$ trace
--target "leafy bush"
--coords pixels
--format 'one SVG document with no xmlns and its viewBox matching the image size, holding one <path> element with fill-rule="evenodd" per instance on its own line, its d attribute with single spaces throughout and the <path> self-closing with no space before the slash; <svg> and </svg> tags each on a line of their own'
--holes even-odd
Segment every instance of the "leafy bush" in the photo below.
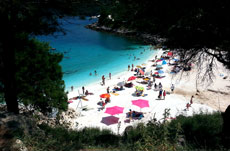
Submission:
<svg viewBox="0 0 230 151">
<path fill-rule="evenodd" d="M 222 120 L 221 114 L 217 112 L 218 113 L 211 114 L 207 114 L 203 113 L 194 115 L 190 117 L 186 117 L 182 115 L 178 116 L 175 121 L 174 119 L 170 124 L 170 128 L 175 127 L 178 123 L 180 124 L 183 131 L 180 134 L 184 135 L 187 143 L 190 147 L 200 149 L 200 148 L 205 149 L 216 149 L 221 148 L 221 134 L 223 121 Z M 171 135 L 175 133 L 172 130 L 170 131 Z"/>
</svg>

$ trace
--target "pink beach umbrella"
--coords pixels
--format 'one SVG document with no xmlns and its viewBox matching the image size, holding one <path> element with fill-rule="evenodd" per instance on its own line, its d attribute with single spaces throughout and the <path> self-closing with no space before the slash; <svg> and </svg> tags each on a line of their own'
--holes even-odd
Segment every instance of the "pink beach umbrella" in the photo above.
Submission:
<svg viewBox="0 0 230 151">
<path fill-rule="evenodd" d="M 139 72 L 142 74 L 140 75 L 144 75 L 144 71 L 141 69 L 139 69 Z"/>
<path fill-rule="evenodd" d="M 113 106 L 115 107 L 110 107 L 106 108 L 105 114 L 106 113 L 107 113 L 111 115 L 115 115 L 118 114 L 123 113 L 124 108 L 123 107 Z"/>
<path fill-rule="evenodd" d="M 149 101 L 148 100 L 138 99 L 139 100 L 134 100 L 133 99 L 132 104 L 137 106 L 141 108 L 148 107 L 149 107 Z"/>
<path fill-rule="evenodd" d="M 119 119 L 118 117 L 110 116 L 106 117 L 103 117 L 101 121 L 101 123 L 103 123 L 107 125 L 107 126 L 118 123 Z"/>
</svg>

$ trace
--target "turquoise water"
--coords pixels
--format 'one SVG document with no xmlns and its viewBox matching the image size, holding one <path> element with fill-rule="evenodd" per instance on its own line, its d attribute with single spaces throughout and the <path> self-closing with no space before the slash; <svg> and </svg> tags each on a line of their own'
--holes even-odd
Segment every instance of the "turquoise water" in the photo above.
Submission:
<svg viewBox="0 0 230 151">
<path fill-rule="evenodd" d="M 86 28 L 84 26 L 92 23 L 97 20 L 80 20 L 77 18 L 69 18 L 61 21 L 66 32 L 65 36 L 59 33 L 54 36 L 49 36 L 37 37 L 43 41 L 49 42 L 52 47 L 57 49 L 55 51 L 61 52 L 65 55 L 61 63 L 62 69 L 64 73 L 63 79 L 65 82 L 66 90 L 70 90 L 71 86 L 77 87 L 81 87 L 100 80 L 102 75 L 108 76 L 111 71 L 112 76 L 121 72 L 127 70 L 128 65 L 132 64 L 137 65 L 142 63 L 154 53 L 148 49 L 149 46 L 144 45 L 132 40 L 122 37 L 107 33 L 94 31 Z M 133 60 L 135 55 L 140 60 Z M 93 75 L 95 70 L 97 71 L 97 76 Z M 88 75 L 92 72 L 92 76 Z M 143 51 L 143 54 L 139 53 Z"/>
</svg>

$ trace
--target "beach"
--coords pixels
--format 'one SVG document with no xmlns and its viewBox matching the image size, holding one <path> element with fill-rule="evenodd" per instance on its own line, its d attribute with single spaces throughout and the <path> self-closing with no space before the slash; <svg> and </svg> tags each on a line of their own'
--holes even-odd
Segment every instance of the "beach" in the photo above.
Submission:
<svg viewBox="0 0 230 151">
<path fill-rule="evenodd" d="M 155 84 L 162 83 L 163 89 L 167 92 L 164 100 L 158 98 L 159 91 L 154 90 L 154 88 L 148 89 L 146 84 L 141 84 L 142 79 L 137 79 L 130 81 L 135 85 L 131 88 L 124 87 L 124 90 L 114 92 L 115 93 L 110 93 L 111 102 L 106 104 L 104 109 L 99 111 L 98 108 L 102 107 L 97 103 L 106 99 L 100 97 L 101 94 L 106 94 L 108 86 L 112 92 L 114 87 L 121 81 L 128 82 L 129 77 L 133 76 L 136 73 L 128 70 L 118 74 L 114 75 L 109 80 L 109 72 L 105 77 L 105 85 L 101 86 L 101 80 L 84 86 L 86 90 L 94 95 L 88 95 L 82 99 L 70 99 L 82 95 L 83 95 L 82 88 L 75 88 L 67 94 L 72 103 L 69 104 L 69 109 L 75 110 L 78 115 L 71 119 L 72 127 L 74 129 L 81 129 L 85 127 L 98 127 L 102 129 L 109 129 L 118 134 L 122 134 L 127 126 L 134 126 L 140 123 L 146 123 L 154 118 L 159 121 L 162 121 L 164 116 L 165 110 L 169 109 L 169 120 L 172 119 L 181 114 L 186 116 L 190 116 L 196 113 L 204 112 L 205 113 L 210 113 L 218 111 L 224 111 L 228 105 L 229 91 L 229 78 L 223 79 L 228 73 L 220 63 L 217 71 L 215 71 L 216 75 L 214 82 L 208 85 L 202 84 L 204 85 L 197 86 L 197 73 L 195 65 L 193 66 L 191 71 L 187 72 L 180 72 L 176 74 L 170 74 L 172 66 L 167 65 L 162 65 L 164 74 L 165 77 L 160 79 L 156 78 Z M 163 50 L 159 49 L 156 53 L 152 55 L 139 66 L 145 67 L 145 72 L 156 72 L 155 67 L 151 66 L 155 63 L 149 60 L 154 59 L 156 54 L 158 58 L 163 54 Z M 144 117 L 140 119 L 131 119 L 127 118 L 127 114 L 131 108 L 132 111 L 143 112 Z M 112 115 L 105 112 L 107 108 L 116 106 L 124 108 L 123 112 Z M 149 104 L 149 107 L 140 108 L 140 107 L 132 104 L 132 101 L 137 99 L 147 100 Z M 143 96 L 135 96 L 135 86 L 139 86 L 144 88 Z M 187 110 L 186 106 L 190 101 L 192 96 L 194 96 L 192 105 Z M 170 88 L 173 83 L 175 88 L 173 93 Z M 104 121 L 105 118 L 114 118 L 115 120 Z M 196 90 L 198 86 L 199 91 Z"/>
</svg>

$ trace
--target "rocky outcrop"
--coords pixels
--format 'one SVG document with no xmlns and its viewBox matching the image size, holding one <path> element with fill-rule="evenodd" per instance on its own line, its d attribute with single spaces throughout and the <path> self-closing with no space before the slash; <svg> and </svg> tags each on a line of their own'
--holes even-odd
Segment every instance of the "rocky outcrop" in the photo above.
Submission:
<svg viewBox="0 0 230 151">
<path fill-rule="evenodd" d="M 112 33 L 127 37 L 136 39 L 141 41 L 147 44 L 151 44 L 155 45 L 160 44 L 165 40 L 163 38 L 159 38 L 159 36 L 150 34 L 148 33 L 139 32 L 134 30 L 132 30 L 122 27 L 116 29 L 109 27 L 107 27 L 103 25 L 102 26 L 97 23 L 94 23 L 86 26 L 85 27 L 90 29 L 99 31 Z"/>
<path fill-rule="evenodd" d="M 19 138 L 26 135 L 31 135 L 38 134 L 43 135 L 42 131 L 38 128 L 36 123 L 33 119 L 29 118 L 24 117 L 26 116 L 20 115 L 15 115 L 10 113 L 4 112 L 0 112 L 0 150 L 3 151 L 26 151 L 28 150 L 21 140 Z"/>
</svg>

